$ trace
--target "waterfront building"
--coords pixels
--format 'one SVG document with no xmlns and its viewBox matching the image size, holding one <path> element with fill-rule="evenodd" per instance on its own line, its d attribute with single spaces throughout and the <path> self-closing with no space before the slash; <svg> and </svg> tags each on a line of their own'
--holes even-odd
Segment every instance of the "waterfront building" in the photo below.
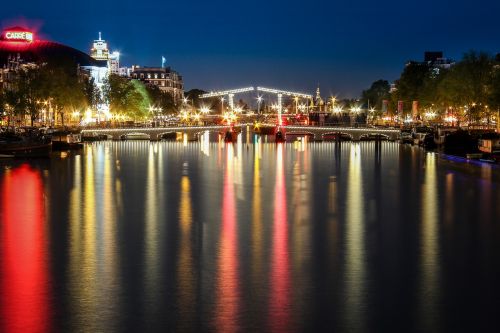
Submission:
<svg viewBox="0 0 500 333">
<path fill-rule="evenodd" d="M 16 26 L 5 29 L 0 36 L 0 89 L 13 89 L 13 85 L 18 75 L 19 71 L 30 66 L 39 66 L 43 64 L 54 63 L 54 64 L 65 63 L 69 63 L 74 64 L 76 70 L 85 75 L 91 75 L 98 87 L 102 87 L 104 80 L 107 76 L 108 66 L 106 60 L 96 59 L 81 51 L 57 42 L 37 39 L 35 33 L 24 27 Z M 102 105 L 100 108 L 102 112 L 106 112 L 106 106 Z M 45 115 L 48 117 L 53 117 L 53 115 Z"/>
<path fill-rule="evenodd" d="M 90 56 L 95 59 L 101 61 L 106 61 L 109 73 L 118 74 L 120 73 L 120 53 L 117 51 L 110 52 L 106 40 L 103 40 L 101 32 L 99 32 L 99 38 L 93 41 L 92 47 L 90 51 Z"/>
<path fill-rule="evenodd" d="M 183 78 L 180 74 L 169 67 L 148 67 L 132 66 L 129 76 L 132 79 L 136 79 L 148 84 L 158 86 L 161 91 L 170 94 L 173 98 L 175 103 L 180 102 L 184 96 Z"/>
</svg>

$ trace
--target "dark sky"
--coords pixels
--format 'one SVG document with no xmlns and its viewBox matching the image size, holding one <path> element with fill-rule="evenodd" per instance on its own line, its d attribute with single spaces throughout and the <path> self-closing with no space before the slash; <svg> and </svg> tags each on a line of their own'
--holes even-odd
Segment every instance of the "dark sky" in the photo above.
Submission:
<svg viewBox="0 0 500 333">
<path fill-rule="evenodd" d="M 500 0 L 452 1 L 421 0 L 417 1 L 391 0 L 381 1 L 359 0 L 321 1 L 317 0 L 255 1 L 187 1 L 146 0 L 130 1 L 26 0 L 3 2 L 0 17 L 2 27 L 24 22 L 38 30 L 41 37 L 51 39 L 87 51 L 100 30 L 112 48 L 122 53 L 122 64 L 131 65 L 160 66 L 162 54 L 166 56 L 168 64 L 184 75 L 186 88 L 218 89 L 258 85 L 308 92 L 313 92 L 319 83 L 324 95 L 334 94 L 343 97 L 356 96 L 374 80 L 382 78 L 392 81 L 397 78 L 405 62 L 410 59 L 422 59 L 424 50 L 443 50 L 447 56 L 458 60 L 469 49 L 483 50 L 492 53 L 500 52 Z"/>
</svg>

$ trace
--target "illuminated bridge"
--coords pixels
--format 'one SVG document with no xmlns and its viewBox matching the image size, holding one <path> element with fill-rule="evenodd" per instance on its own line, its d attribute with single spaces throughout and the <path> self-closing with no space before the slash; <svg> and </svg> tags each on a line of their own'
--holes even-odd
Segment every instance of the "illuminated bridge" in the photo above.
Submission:
<svg viewBox="0 0 500 333">
<path fill-rule="evenodd" d="M 114 140 L 118 140 L 124 138 L 128 135 L 144 135 L 148 136 L 150 140 L 160 140 L 162 135 L 172 133 L 179 133 L 186 134 L 188 140 L 196 140 L 199 135 L 207 131 L 223 133 L 227 131 L 231 128 L 225 124 L 218 126 L 172 126 L 168 127 L 122 128 L 92 129 L 86 129 L 82 130 L 82 136 L 105 135 Z M 289 126 L 280 126 L 280 128 L 284 135 L 312 135 L 316 141 L 321 141 L 326 136 L 332 135 L 339 136 L 337 135 L 347 136 L 356 141 L 368 136 L 379 136 L 388 140 L 394 140 L 398 139 L 400 131 L 396 129 L 362 128 L 340 127 Z M 273 124 L 261 124 L 260 127 L 267 127 L 276 128 L 277 126 Z M 252 124 L 241 124 L 235 127 L 241 127 L 250 125 L 250 129 Z"/>
<path fill-rule="evenodd" d="M 358 141 L 364 137 L 373 136 L 377 136 L 377 135 L 389 140 L 394 140 L 398 139 L 400 131 L 396 129 L 363 128 L 339 127 L 326 127 L 304 126 L 285 126 L 280 127 L 284 135 L 306 135 L 310 135 L 314 137 L 314 140 L 321 141 L 325 136 L 332 135 L 344 135 L 350 137 L 351 140 Z M 260 126 L 271 127 L 276 127 L 276 125 L 270 124 L 264 124 Z"/>
<path fill-rule="evenodd" d="M 190 126 L 178 127 L 174 126 L 168 127 L 152 127 L 136 128 L 138 127 L 124 128 L 88 129 L 83 129 L 81 132 L 82 136 L 105 135 L 114 140 L 118 140 L 124 138 L 129 135 L 148 135 L 150 140 L 160 140 L 163 134 L 178 133 L 187 134 L 187 140 L 196 140 L 198 135 L 207 131 L 212 132 L 226 132 L 229 128 L 229 126 Z"/>
</svg>

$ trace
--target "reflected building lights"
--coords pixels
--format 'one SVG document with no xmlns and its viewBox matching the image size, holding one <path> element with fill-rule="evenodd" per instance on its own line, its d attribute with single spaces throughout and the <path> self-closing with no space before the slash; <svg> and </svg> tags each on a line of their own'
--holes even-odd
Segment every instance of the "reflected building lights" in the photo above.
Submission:
<svg viewBox="0 0 500 333">
<path fill-rule="evenodd" d="M 435 330 L 439 314 L 438 310 L 439 294 L 438 282 L 439 274 L 438 224 L 439 220 L 437 176 L 436 165 L 436 155 L 433 153 L 427 153 L 425 163 L 425 181 L 422 191 L 422 206 L 421 239 L 421 264 L 420 297 L 420 313 L 422 317 L 421 323 L 426 326 L 422 328 L 425 332 Z"/>
<path fill-rule="evenodd" d="M 0 248 L 1 259 L 0 264 L 0 332 L 51 332 L 51 317 L 48 258 L 47 239 L 45 227 L 44 189 L 40 173 L 25 164 L 5 173 L 2 184 L 2 196 L 1 209 L 3 213 L 0 223 L 1 239 Z"/>
<path fill-rule="evenodd" d="M 158 302 L 158 297 L 157 288 L 160 282 L 160 263 L 159 240 L 160 236 L 159 231 L 159 220 L 160 216 L 158 216 L 159 204 L 157 194 L 157 170 L 154 144 L 149 144 L 146 177 L 144 223 L 145 221 L 144 257 L 144 269 L 145 295 L 147 300 L 146 307 L 149 308 L 147 312 L 152 315 L 157 311 L 156 306 Z"/>
<path fill-rule="evenodd" d="M 290 286 L 291 288 L 288 244 L 288 220 L 286 196 L 286 188 L 284 162 L 283 143 L 277 144 L 276 168 L 275 199 L 273 221 L 273 229 L 270 286 L 269 303 L 269 323 L 271 331 L 282 332 L 286 332 L 290 330 L 291 311 Z"/>
<path fill-rule="evenodd" d="M 238 313 L 240 305 L 240 294 L 239 287 L 240 279 L 238 275 L 238 265 L 237 230 L 236 209 L 234 187 L 234 156 L 233 145 L 229 143 L 226 146 L 226 161 L 223 186 L 222 218 L 219 251 L 218 252 L 217 276 L 216 281 L 216 292 L 215 325 L 217 331 L 226 332 L 235 332 L 239 330 L 238 319 Z"/>
<path fill-rule="evenodd" d="M 180 251 L 178 261 L 177 270 L 179 287 L 178 300 L 180 311 L 179 323 L 183 325 L 194 322 L 195 302 L 195 283 L 193 267 L 193 256 L 192 251 L 191 236 L 193 219 L 193 215 L 191 199 L 191 187 L 189 177 L 185 174 L 181 180 L 179 217 L 180 227 Z M 179 327 L 179 331 L 183 331 L 187 327 Z"/>
<path fill-rule="evenodd" d="M 364 239 L 365 227 L 363 182 L 361 168 L 361 153 L 359 144 L 351 144 L 347 181 L 347 201 L 346 231 L 345 235 L 346 241 L 346 266 L 345 270 L 346 292 L 346 313 L 347 327 L 354 331 L 364 331 L 362 322 L 363 312 L 365 288 L 365 278 L 366 272 L 365 263 L 366 257 Z"/>
</svg>

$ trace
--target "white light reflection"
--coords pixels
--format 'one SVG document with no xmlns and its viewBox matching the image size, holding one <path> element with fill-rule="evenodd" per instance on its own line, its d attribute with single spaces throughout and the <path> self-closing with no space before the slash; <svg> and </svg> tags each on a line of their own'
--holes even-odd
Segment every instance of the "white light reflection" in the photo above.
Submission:
<svg viewBox="0 0 500 333">
<path fill-rule="evenodd" d="M 421 235 L 421 262 L 420 299 L 420 313 L 422 317 L 421 323 L 424 325 L 423 330 L 428 332 L 437 328 L 436 324 L 439 314 L 437 307 L 439 300 L 439 290 L 438 286 L 439 270 L 438 227 L 439 218 L 438 199 L 438 190 L 436 166 L 436 155 L 433 153 L 426 153 L 425 181 L 422 191 L 422 212 Z"/>
<path fill-rule="evenodd" d="M 347 199 L 346 203 L 347 207 L 346 226 L 346 267 L 345 271 L 346 291 L 346 318 L 349 329 L 353 331 L 364 331 L 363 322 L 363 314 L 365 287 L 365 264 L 364 225 L 364 202 L 363 185 L 361 169 L 361 153 L 359 144 L 351 143 L 347 185 Z"/>
</svg>

